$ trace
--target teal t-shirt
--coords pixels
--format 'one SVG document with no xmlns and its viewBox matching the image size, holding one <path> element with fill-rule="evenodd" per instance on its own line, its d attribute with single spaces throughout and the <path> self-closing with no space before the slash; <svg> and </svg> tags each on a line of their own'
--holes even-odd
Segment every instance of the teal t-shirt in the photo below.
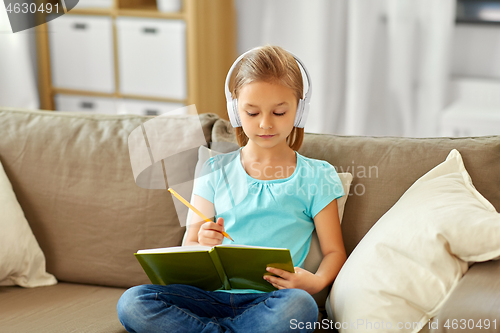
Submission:
<svg viewBox="0 0 500 333">
<path fill-rule="evenodd" d="M 325 161 L 305 157 L 296 152 L 297 164 L 293 174 L 286 178 L 267 180 L 256 179 L 247 174 L 241 163 L 240 152 L 242 147 L 236 151 L 211 157 L 204 164 L 193 193 L 206 199 L 214 204 L 216 214 L 215 219 L 223 217 L 225 230 L 234 240 L 236 244 L 286 248 L 290 250 L 294 266 L 302 267 L 309 250 L 314 223 L 313 218 L 332 201 L 344 195 L 342 184 L 334 167 Z M 229 239 L 224 238 L 223 244 L 231 243 Z"/>
</svg>

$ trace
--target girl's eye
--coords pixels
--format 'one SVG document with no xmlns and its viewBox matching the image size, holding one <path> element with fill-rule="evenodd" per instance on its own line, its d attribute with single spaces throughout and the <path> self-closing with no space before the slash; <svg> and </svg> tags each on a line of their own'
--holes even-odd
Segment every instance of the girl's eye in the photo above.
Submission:
<svg viewBox="0 0 500 333">
<path fill-rule="evenodd" d="M 247 112 L 247 115 L 253 117 L 251 116 L 255 116 L 259 114 L 257 113 L 251 113 Z M 273 113 L 277 116 L 281 116 L 285 115 L 286 112 L 282 112 L 284 113 Z"/>
</svg>

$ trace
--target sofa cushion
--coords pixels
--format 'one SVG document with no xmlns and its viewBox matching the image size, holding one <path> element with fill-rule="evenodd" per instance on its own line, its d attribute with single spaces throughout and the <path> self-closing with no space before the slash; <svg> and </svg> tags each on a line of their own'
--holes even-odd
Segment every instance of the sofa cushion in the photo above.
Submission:
<svg viewBox="0 0 500 333">
<path fill-rule="evenodd" d="M 500 324 L 498 318 L 498 311 L 500 304 L 500 261 L 498 260 L 473 264 L 446 301 L 436 317 L 437 324 L 433 325 L 433 333 L 443 333 L 451 331 L 444 325 L 447 321 L 451 325 L 456 322 L 456 332 L 470 332 L 474 330 L 481 332 L 500 332 Z"/>
<path fill-rule="evenodd" d="M 0 112 L 0 159 L 11 182 L 15 193 L 36 238 L 46 257 L 48 271 L 61 281 L 125 287 L 150 282 L 132 253 L 140 249 L 180 245 L 184 229 L 179 223 L 170 194 L 164 190 L 151 190 L 141 188 L 135 184 L 128 149 L 128 137 L 131 131 L 150 118 L 145 116 L 92 114 L 18 110 L 2 108 Z M 210 128 L 218 116 L 204 113 L 200 118 L 206 139 L 210 142 Z"/>
<path fill-rule="evenodd" d="M 52 285 L 57 283 L 54 276 L 46 272 L 45 257 L 34 236 L 12 189 L 12 187 L 4 171 L 2 164 L 0 159 L 0 206 L 1 208 L 0 221 L 0 285 L 18 285 L 24 287 L 34 287 Z"/>
<path fill-rule="evenodd" d="M 305 133 L 303 145 L 298 152 L 308 157 L 325 160 L 337 168 L 337 172 L 350 172 L 353 176 L 350 196 L 346 204 L 342 226 L 343 238 L 348 256 L 365 234 L 374 224 L 401 196 L 418 178 L 443 161 L 452 149 L 458 149 L 476 188 L 499 212 L 500 208 L 500 160 L 500 136 L 465 138 L 413 138 L 345 136 Z M 212 141 L 236 142 L 234 131 L 228 120 L 218 119 L 213 128 Z"/>
<path fill-rule="evenodd" d="M 127 333 L 117 318 L 116 305 L 124 289 L 83 285 L 68 283 L 60 283 L 54 286 L 31 289 L 25 289 L 18 287 L 0 287 L 0 326 L 2 332 L 26 332 L 49 333 L 84 332 L 105 333 Z"/>
<path fill-rule="evenodd" d="M 360 326 L 345 328 L 340 332 L 355 332 L 368 329 L 368 323 L 376 323 L 373 332 L 417 332 L 412 329 L 426 325 L 428 320 L 437 314 L 443 303 L 448 297 L 472 262 L 490 260 L 500 256 L 500 215 L 495 209 L 474 187 L 457 150 L 452 150 L 446 160 L 431 170 L 414 183 L 397 202 L 368 232 L 349 257 L 335 280 L 331 296 L 331 317 L 343 323 L 361 320 Z"/>
</svg>

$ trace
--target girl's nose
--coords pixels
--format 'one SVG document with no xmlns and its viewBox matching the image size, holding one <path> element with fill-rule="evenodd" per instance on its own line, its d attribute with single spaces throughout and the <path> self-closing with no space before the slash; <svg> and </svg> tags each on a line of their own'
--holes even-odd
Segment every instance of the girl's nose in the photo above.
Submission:
<svg viewBox="0 0 500 333">
<path fill-rule="evenodd" d="M 272 127 L 272 126 L 268 124 L 269 125 L 265 125 L 261 124 L 260 127 L 260 128 L 265 130 L 273 128 Z"/>
<path fill-rule="evenodd" d="M 260 128 L 265 130 L 273 128 L 272 127 L 271 122 L 269 118 L 270 117 L 264 116 L 261 121 L 260 126 Z"/>
</svg>

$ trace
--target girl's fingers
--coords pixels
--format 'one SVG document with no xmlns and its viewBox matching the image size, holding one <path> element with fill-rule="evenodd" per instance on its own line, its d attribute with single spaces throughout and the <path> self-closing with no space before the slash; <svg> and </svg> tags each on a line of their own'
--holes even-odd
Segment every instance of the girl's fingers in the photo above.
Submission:
<svg viewBox="0 0 500 333">
<path fill-rule="evenodd" d="M 200 245 L 207 246 L 213 246 L 221 244 L 221 242 L 215 239 L 200 239 L 199 241 Z"/>
<path fill-rule="evenodd" d="M 202 223 L 200 230 L 202 229 L 209 230 L 214 230 L 220 232 L 221 232 L 224 230 L 223 226 L 220 225 L 216 223 L 211 222 L 207 222 L 203 224 Z"/>
<path fill-rule="evenodd" d="M 211 231 L 205 231 L 202 233 L 204 237 L 215 239 L 223 240 L 224 237 L 221 232 L 215 231 L 209 230 Z"/>
<path fill-rule="evenodd" d="M 201 227 L 198 233 L 198 240 L 201 245 L 209 246 L 213 246 L 221 244 L 223 240 L 224 236 L 218 231 L 211 229 L 203 229 Z"/>
<path fill-rule="evenodd" d="M 294 274 L 277 268 L 271 267 L 267 267 L 266 269 L 267 271 L 279 276 L 284 279 L 288 279 L 287 280 L 291 278 L 291 274 Z"/>
<path fill-rule="evenodd" d="M 268 276 L 264 276 L 264 279 L 273 285 L 275 288 L 280 289 L 285 289 L 287 288 L 278 283 L 278 281 L 281 279 L 274 277 Z"/>
<path fill-rule="evenodd" d="M 272 276 L 268 275 L 266 275 L 265 274 L 264 279 L 269 282 L 275 286 L 281 286 L 282 290 L 284 288 L 286 288 L 285 285 L 287 282 L 287 281 L 279 277 Z"/>
</svg>

